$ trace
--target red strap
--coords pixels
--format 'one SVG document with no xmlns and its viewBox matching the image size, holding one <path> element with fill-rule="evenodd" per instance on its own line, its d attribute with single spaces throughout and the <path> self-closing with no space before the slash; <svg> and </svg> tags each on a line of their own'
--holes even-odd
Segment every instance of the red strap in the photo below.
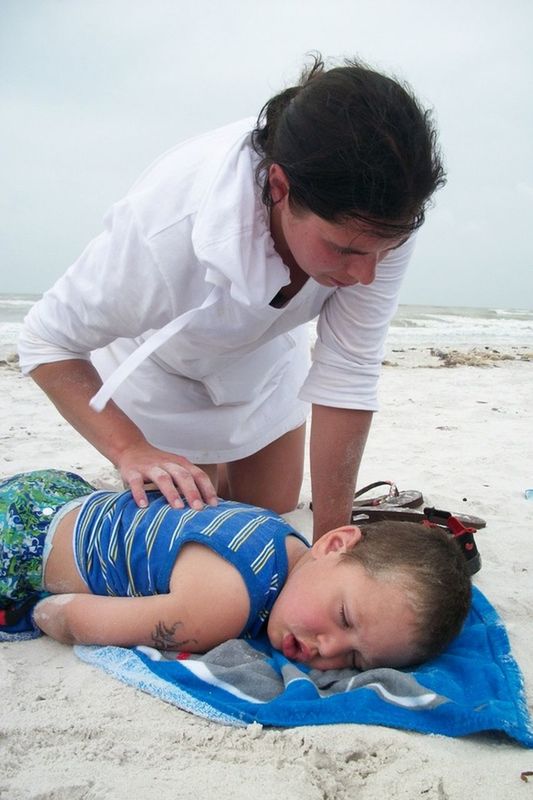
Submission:
<svg viewBox="0 0 533 800">
<path fill-rule="evenodd" d="M 452 534 L 456 538 L 461 536 L 465 534 L 472 534 L 476 533 L 476 529 L 472 527 L 466 527 L 455 517 L 450 515 L 446 521 L 446 525 L 448 529 Z"/>
</svg>

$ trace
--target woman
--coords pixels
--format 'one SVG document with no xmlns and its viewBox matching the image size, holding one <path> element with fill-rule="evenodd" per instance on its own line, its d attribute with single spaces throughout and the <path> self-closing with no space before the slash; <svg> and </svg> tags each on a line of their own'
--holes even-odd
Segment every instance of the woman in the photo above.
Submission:
<svg viewBox="0 0 533 800">
<path fill-rule="evenodd" d="M 119 469 L 139 505 L 147 504 L 144 483 L 155 483 L 172 505 L 216 503 L 216 490 L 226 497 L 286 512 L 297 504 L 303 472 L 305 421 L 312 402 L 311 463 L 315 537 L 348 521 L 357 472 L 376 403 L 376 387 L 388 324 L 396 308 L 401 281 L 413 247 L 413 233 L 422 223 L 429 198 L 445 181 L 429 116 L 405 87 L 355 61 L 326 71 L 319 58 L 298 84 L 268 101 L 255 128 L 249 119 L 185 142 L 159 158 L 107 215 L 105 232 L 92 242 L 78 260 L 29 313 L 20 342 L 21 368 L 35 379 L 69 421 Z M 319 315 L 318 338 L 310 368 L 305 323 Z"/>
</svg>

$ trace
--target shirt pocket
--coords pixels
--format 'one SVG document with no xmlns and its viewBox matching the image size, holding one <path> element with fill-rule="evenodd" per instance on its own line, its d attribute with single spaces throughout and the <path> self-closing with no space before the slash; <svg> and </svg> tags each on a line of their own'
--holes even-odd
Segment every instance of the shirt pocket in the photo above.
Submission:
<svg viewBox="0 0 533 800">
<path fill-rule="evenodd" d="M 261 345 L 257 348 L 227 363 L 221 368 L 202 377 L 201 381 L 215 406 L 247 404 L 262 395 L 268 396 L 279 384 L 296 354 L 296 339 L 289 333 L 285 333 Z"/>
</svg>

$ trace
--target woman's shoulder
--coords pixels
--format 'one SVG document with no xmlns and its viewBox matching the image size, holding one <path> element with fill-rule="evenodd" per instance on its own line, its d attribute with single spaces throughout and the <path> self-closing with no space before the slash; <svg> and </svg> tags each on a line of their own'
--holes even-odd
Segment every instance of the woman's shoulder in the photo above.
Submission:
<svg viewBox="0 0 533 800">
<path fill-rule="evenodd" d="M 191 181 L 196 177 L 196 181 L 204 175 L 206 180 L 213 179 L 227 156 L 234 148 L 247 140 L 253 127 L 253 118 L 247 118 L 186 139 L 166 151 L 148 166 L 135 182 L 128 193 L 128 197 L 132 198 L 155 187 L 163 187 L 170 182 Z"/>
<path fill-rule="evenodd" d="M 186 140 L 165 152 L 144 171 L 123 199 L 132 212 L 137 224 L 145 237 L 153 243 L 160 240 L 167 242 L 186 233 L 186 238 L 190 240 L 191 229 L 203 207 L 217 185 L 221 175 L 229 175 L 229 182 L 239 183 L 234 168 L 235 154 L 251 149 L 250 135 L 254 120 L 246 119 Z M 229 186 L 226 179 L 224 185 L 226 193 Z"/>
</svg>

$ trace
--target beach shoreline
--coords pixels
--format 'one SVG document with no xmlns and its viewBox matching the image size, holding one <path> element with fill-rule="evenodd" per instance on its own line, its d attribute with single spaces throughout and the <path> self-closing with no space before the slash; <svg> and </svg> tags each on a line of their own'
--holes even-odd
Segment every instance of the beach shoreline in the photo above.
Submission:
<svg viewBox="0 0 533 800">
<path fill-rule="evenodd" d="M 529 752 L 502 736 L 489 734 L 456 739 L 410 733 L 377 726 L 344 725 L 287 729 L 230 728 L 200 719 L 122 684 L 76 658 L 73 649 L 43 637 L 33 641 L 0 645 L 0 669 L 3 703 L 0 744 L 3 768 L 0 797 L 9 800 L 82 800 L 130 800 L 156 794 L 160 800 L 217 796 L 218 800 L 246 799 L 256 793 L 264 800 L 318 798 L 380 800 L 384 797 L 436 800 L 484 800 L 488 797 L 522 798 L 526 789 L 519 773 L 532 767 Z M 429 367 L 424 365 L 385 367 L 380 385 L 381 412 L 376 415 L 360 473 L 359 486 L 380 479 L 394 479 L 401 489 L 421 489 L 427 503 L 484 517 L 488 526 L 476 536 L 484 565 L 475 580 L 500 613 L 508 629 L 514 655 L 522 670 L 530 709 L 533 704 L 533 641 L 530 634 L 533 599 L 531 532 L 533 528 L 533 502 L 525 500 L 524 490 L 532 486 L 531 388 L 532 362 L 517 359 L 493 362 L 488 366 Z M 30 379 L 22 377 L 15 363 L 0 368 L 1 451 L 0 472 L 3 476 L 26 470 L 51 467 L 76 471 L 99 487 L 119 488 L 118 474 L 109 463 L 69 427 Z M 307 468 L 299 508 L 287 516 L 295 527 L 311 535 L 309 472 Z"/>
</svg>

